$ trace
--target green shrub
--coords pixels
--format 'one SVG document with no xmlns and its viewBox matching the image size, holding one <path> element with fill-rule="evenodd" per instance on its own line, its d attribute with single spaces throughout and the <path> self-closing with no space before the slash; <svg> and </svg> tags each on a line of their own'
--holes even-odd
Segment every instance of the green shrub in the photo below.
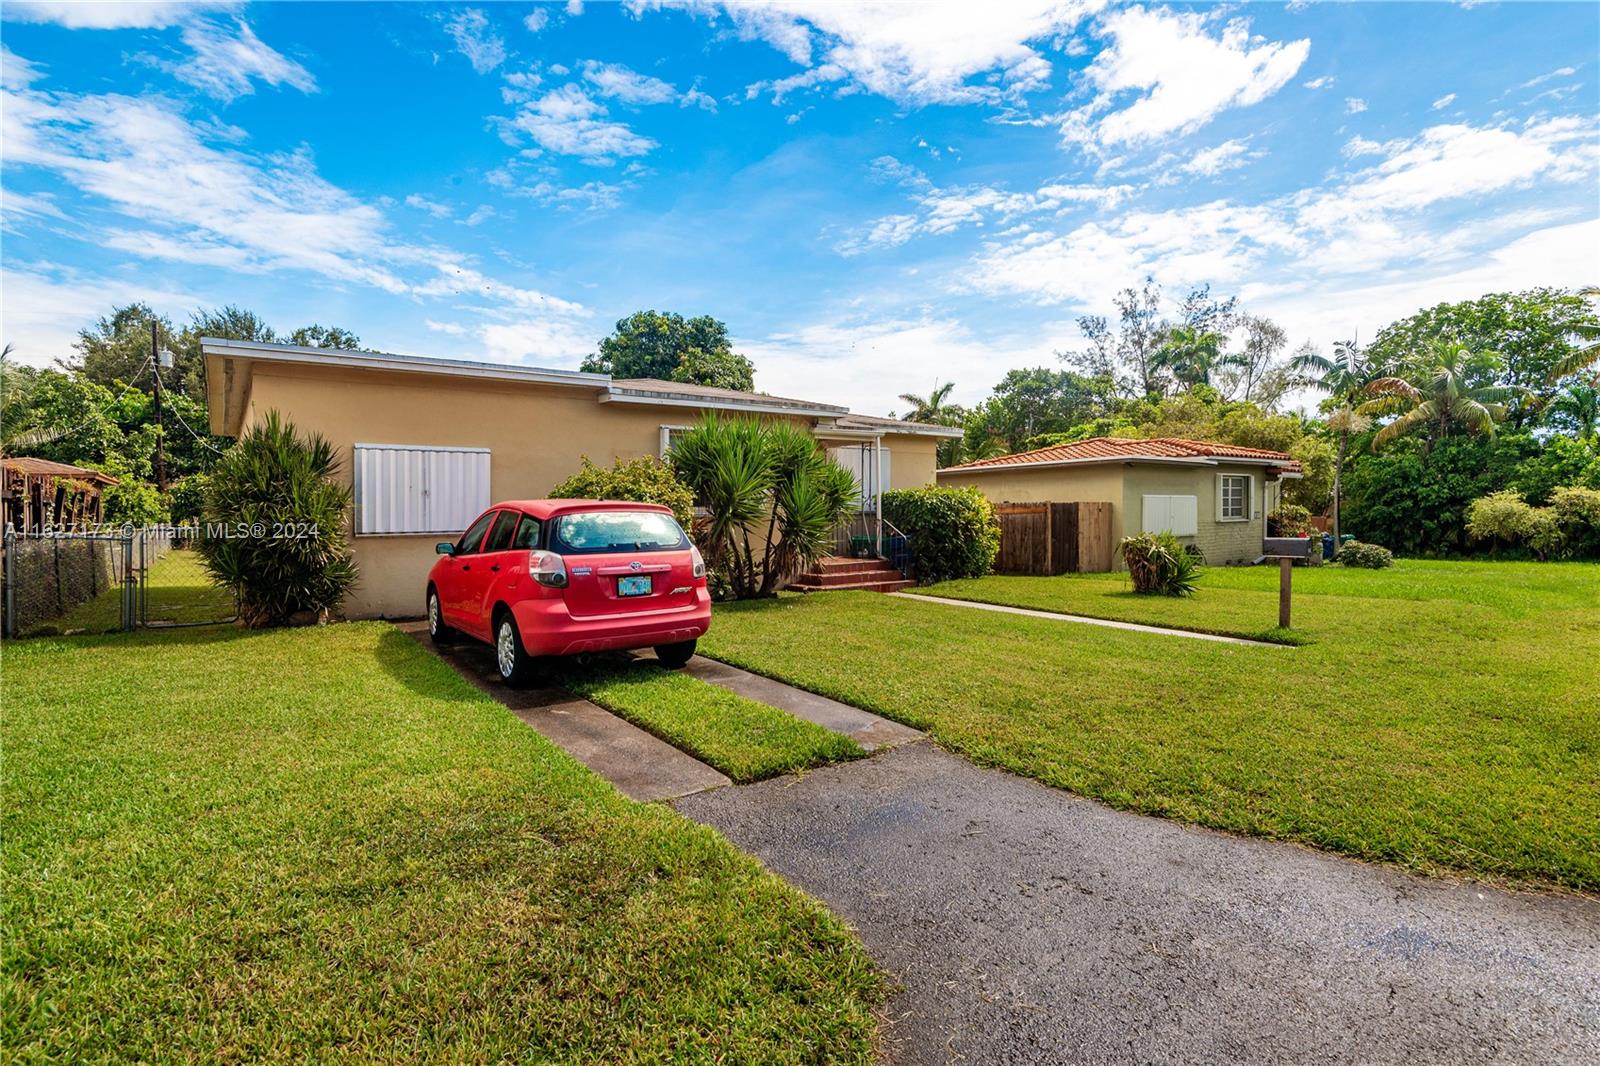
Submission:
<svg viewBox="0 0 1600 1066">
<path fill-rule="evenodd" d="M 909 538 L 914 574 L 919 582 L 927 584 L 960 578 L 981 577 L 991 572 L 999 550 L 1001 532 L 990 501 L 976 488 L 926 488 L 891 490 L 883 494 L 884 517 Z"/>
<path fill-rule="evenodd" d="M 1536 509 L 1530 506 L 1515 489 L 1506 489 L 1482 497 L 1472 502 L 1467 511 L 1467 530 L 1472 539 L 1510 545 L 1525 543 L 1534 531 Z"/>
<path fill-rule="evenodd" d="M 240 622 L 252 628 L 283 624 L 297 613 L 332 610 L 341 603 L 358 576 L 348 548 L 347 520 L 352 492 L 336 480 L 338 465 L 331 445 L 317 434 L 301 438 L 293 426 L 271 410 L 263 422 L 241 437 L 213 468 L 205 495 L 204 520 L 240 534 L 204 537 L 197 542 L 207 568 L 217 582 L 237 592 Z"/>
<path fill-rule="evenodd" d="M 1394 561 L 1393 553 L 1382 546 L 1355 541 L 1349 541 L 1336 554 L 1334 561 L 1344 566 L 1371 569 L 1382 569 L 1392 566 Z"/>
<path fill-rule="evenodd" d="M 688 530 L 692 519 L 693 498 L 689 489 L 677 476 L 670 466 L 652 457 L 642 457 L 630 460 L 619 459 L 608 469 L 597 465 L 584 455 L 580 470 L 552 488 L 549 494 L 552 498 L 596 499 L 656 503 L 669 507 L 680 524 Z"/>
<path fill-rule="evenodd" d="M 107 486 L 102 493 L 102 522 L 112 525 L 150 526 L 168 522 L 170 514 L 170 502 L 153 484 L 126 477 L 116 485 Z"/>
<path fill-rule="evenodd" d="M 196 473 L 172 483 L 169 493 L 171 500 L 172 521 L 179 524 L 189 524 L 198 522 L 203 513 L 204 501 L 208 479 L 207 475 Z"/>
<path fill-rule="evenodd" d="M 1267 515 L 1267 528 L 1269 537 L 1303 537 L 1311 535 L 1313 531 L 1310 512 L 1306 507 L 1291 503 L 1284 503 Z"/>
<path fill-rule="evenodd" d="M 1553 523 L 1559 532 L 1560 543 L 1552 554 L 1562 558 L 1581 559 L 1600 559 L 1600 489 L 1571 486 L 1556 489 L 1552 494 L 1550 510 L 1553 514 Z"/>
<path fill-rule="evenodd" d="M 1136 593 L 1185 596 L 1193 594 L 1200 569 L 1197 559 L 1170 531 L 1158 533 L 1143 533 L 1121 540 L 1119 547 Z"/>
</svg>

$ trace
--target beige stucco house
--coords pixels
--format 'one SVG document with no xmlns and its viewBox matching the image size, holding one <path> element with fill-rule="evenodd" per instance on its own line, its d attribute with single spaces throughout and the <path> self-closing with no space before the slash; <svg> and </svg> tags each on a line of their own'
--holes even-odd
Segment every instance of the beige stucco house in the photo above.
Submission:
<svg viewBox="0 0 1600 1066">
<path fill-rule="evenodd" d="M 933 484 L 938 441 L 960 430 L 853 414 L 839 405 L 647 379 L 615 379 L 603 374 L 358 351 L 341 351 L 207 338 L 203 340 L 211 432 L 236 437 L 274 409 L 303 431 L 316 431 L 337 447 L 342 474 L 355 490 L 352 548 L 362 577 L 345 607 L 351 617 L 407 617 L 421 614 L 423 582 L 437 541 L 456 535 L 489 504 L 505 499 L 539 498 L 577 469 L 584 455 L 604 466 L 619 458 L 666 455 L 673 435 L 693 425 L 706 411 L 792 421 L 807 428 L 834 458 L 856 472 L 864 510 L 872 511 L 882 490 Z"/>
<path fill-rule="evenodd" d="M 1301 476 L 1299 462 L 1281 452 L 1172 438 L 1148 439 L 1093 438 L 1088 440 L 982 460 L 936 471 L 940 486 L 975 486 L 994 503 L 1071 502 L 1109 502 L 1112 506 L 1112 535 L 1115 540 L 1144 531 L 1171 531 L 1187 543 L 1198 545 L 1208 563 L 1219 564 L 1253 561 L 1262 556 L 1266 514 L 1277 507 L 1283 479 Z"/>
</svg>

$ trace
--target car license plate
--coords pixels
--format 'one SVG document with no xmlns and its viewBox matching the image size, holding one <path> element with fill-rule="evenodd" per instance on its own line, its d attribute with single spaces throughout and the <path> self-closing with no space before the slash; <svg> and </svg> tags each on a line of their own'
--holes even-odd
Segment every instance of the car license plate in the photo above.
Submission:
<svg viewBox="0 0 1600 1066">
<path fill-rule="evenodd" d="M 622 597 L 649 595 L 652 591 L 652 575 L 629 575 L 618 578 L 618 595 Z"/>
</svg>

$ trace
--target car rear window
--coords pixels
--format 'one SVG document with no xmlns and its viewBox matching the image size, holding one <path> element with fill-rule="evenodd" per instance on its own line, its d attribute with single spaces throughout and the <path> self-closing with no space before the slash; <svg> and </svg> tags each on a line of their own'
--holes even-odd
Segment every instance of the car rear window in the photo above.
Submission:
<svg viewBox="0 0 1600 1066">
<path fill-rule="evenodd" d="M 592 553 L 684 549 L 690 545 L 681 527 L 671 515 L 655 512 L 614 511 L 576 512 L 561 516 L 556 520 L 553 546 L 561 553 Z"/>
</svg>

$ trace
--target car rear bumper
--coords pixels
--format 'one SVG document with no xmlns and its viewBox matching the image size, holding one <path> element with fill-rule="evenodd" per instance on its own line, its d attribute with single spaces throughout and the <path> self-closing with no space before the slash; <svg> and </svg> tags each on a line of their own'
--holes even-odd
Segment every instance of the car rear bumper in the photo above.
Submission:
<svg viewBox="0 0 1600 1066">
<path fill-rule="evenodd" d="M 623 614 L 613 617 L 574 618 L 561 598 L 526 600 L 511 606 L 527 654 L 537 656 L 573 655 L 605 651 L 636 649 L 697 639 L 710 628 L 711 600 L 705 588 L 696 588 L 693 606 L 644 614 Z"/>
</svg>

